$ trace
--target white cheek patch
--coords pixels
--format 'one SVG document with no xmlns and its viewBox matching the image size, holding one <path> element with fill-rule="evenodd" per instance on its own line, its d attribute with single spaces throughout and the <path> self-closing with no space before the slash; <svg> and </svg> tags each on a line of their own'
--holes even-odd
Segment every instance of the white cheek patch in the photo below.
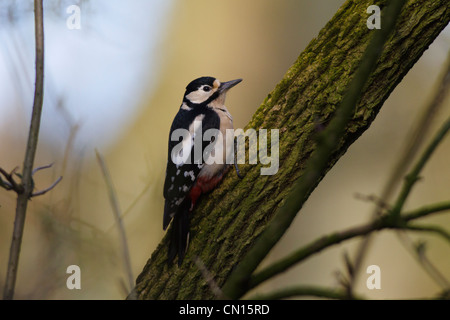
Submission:
<svg viewBox="0 0 450 320">
<path fill-rule="evenodd" d="M 208 92 L 206 92 L 201 89 L 199 89 L 188 94 L 186 97 L 190 102 L 197 104 L 203 103 L 205 101 L 212 95 L 214 91 L 212 90 Z"/>
</svg>

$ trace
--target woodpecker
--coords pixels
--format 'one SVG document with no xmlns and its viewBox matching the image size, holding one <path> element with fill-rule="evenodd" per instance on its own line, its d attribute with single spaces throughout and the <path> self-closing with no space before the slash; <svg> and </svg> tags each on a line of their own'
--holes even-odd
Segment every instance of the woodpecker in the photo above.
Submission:
<svg viewBox="0 0 450 320">
<path fill-rule="evenodd" d="M 165 201 L 163 221 L 163 227 L 165 231 L 173 219 L 168 254 L 169 265 L 178 254 L 178 265 L 181 265 L 185 255 L 189 241 L 190 216 L 200 195 L 214 189 L 221 180 L 228 167 L 227 159 L 233 156 L 233 143 L 227 143 L 226 129 L 233 129 L 232 117 L 224 104 L 227 91 L 242 81 L 242 78 L 226 82 L 221 82 L 213 77 L 201 77 L 194 80 L 187 85 L 180 108 L 172 123 L 169 136 L 168 157 L 164 187 L 164 195 Z M 204 139 L 204 134 L 210 129 L 216 129 L 215 133 L 220 130 L 222 138 L 222 144 L 218 143 L 217 138 L 219 134 L 214 135 L 209 139 Z M 207 158 L 213 155 L 221 157 L 222 161 L 208 162 Z M 185 129 L 178 131 L 190 133 L 186 136 L 182 136 L 181 143 L 176 129 Z"/>
</svg>

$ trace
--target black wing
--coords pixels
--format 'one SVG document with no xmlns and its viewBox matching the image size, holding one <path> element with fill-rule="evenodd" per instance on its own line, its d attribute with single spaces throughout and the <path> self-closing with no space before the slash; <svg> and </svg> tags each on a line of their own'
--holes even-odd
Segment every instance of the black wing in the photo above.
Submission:
<svg viewBox="0 0 450 320">
<path fill-rule="evenodd" d="M 169 138 L 168 160 L 167 164 L 166 175 L 164 186 L 164 194 L 165 202 L 163 224 L 163 228 L 166 229 L 172 219 L 177 212 L 183 201 L 193 185 L 203 165 L 203 160 L 200 154 L 200 159 L 194 159 L 194 149 L 193 142 L 186 162 L 175 164 L 172 160 L 172 151 L 176 146 L 179 150 L 182 137 L 177 141 L 172 141 L 171 136 L 173 131 L 179 128 L 189 130 L 189 126 L 194 120 L 201 121 L 201 125 L 202 137 L 206 130 L 213 128 L 220 129 L 220 119 L 218 115 L 209 108 L 197 106 L 190 110 L 186 110 L 181 108 L 175 117 L 171 127 Z M 202 141 L 202 154 L 206 146 L 212 142 L 209 141 Z"/>
</svg>

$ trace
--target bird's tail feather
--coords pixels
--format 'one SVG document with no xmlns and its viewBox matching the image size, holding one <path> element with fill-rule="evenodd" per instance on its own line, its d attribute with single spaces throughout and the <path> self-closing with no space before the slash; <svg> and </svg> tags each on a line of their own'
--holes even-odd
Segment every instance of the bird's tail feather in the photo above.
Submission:
<svg viewBox="0 0 450 320">
<path fill-rule="evenodd" d="M 171 231 L 170 242 L 168 254 L 168 260 L 170 264 L 178 254 L 178 265 L 180 266 L 183 260 L 186 253 L 189 240 L 190 216 L 190 201 L 184 201 L 184 202 L 175 215 L 173 219 Z"/>
</svg>

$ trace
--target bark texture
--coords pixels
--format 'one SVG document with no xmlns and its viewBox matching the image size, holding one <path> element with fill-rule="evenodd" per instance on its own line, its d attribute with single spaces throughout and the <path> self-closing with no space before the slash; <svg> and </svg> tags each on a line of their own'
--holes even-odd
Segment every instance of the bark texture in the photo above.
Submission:
<svg viewBox="0 0 450 320">
<path fill-rule="evenodd" d="M 221 287 L 234 267 L 246 253 L 255 239 L 261 233 L 291 189 L 293 182 L 302 176 L 306 161 L 315 149 L 317 133 L 330 121 L 352 78 L 374 30 L 369 30 L 365 24 L 369 15 L 365 12 L 368 6 L 376 4 L 383 10 L 387 1 L 364 0 L 360 1 L 347 1 L 307 47 L 277 86 L 267 97 L 259 108 L 246 128 L 280 129 L 279 158 L 280 169 L 277 174 L 270 176 L 260 176 L 261 165 L 239 165 L 244 179 L 239 179 L 234 172 L 230 171 L 220 186 L 210 194 L 203 197 L 192 217 L 189 250 L 181 267 L 166 265 L 168 237 L 164 238 L 152 255 L 137 280 L 133 294 L 139 299 L 211 299 L 215 296 L 200 269 L 194 262 L 194 257 L 198 257 L 213 276 L 215 284 Z M 409 0 L 405 6 L 394 33 L 384 48 L 376 69 L 368 82 L 353 118 L 328 167 L 328 171 L 359 136 L 370 126 L 386 99 L 423 53 L 450 21 L 450 8 L 447 0 Z M 316 184 L 326 175 L 326 169 Z"/>
</svg>

